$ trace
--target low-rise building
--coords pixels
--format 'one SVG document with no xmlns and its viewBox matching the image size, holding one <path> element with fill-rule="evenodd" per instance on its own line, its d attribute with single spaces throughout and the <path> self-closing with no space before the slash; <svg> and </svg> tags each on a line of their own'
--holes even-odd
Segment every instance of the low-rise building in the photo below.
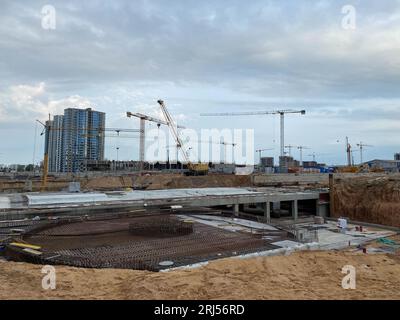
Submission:
<svg viewBox="0 0 400 320">
<path fill-rule="evenodd" d="M 400 172 L 400 160 L 387 160 L 375 159 L 364 163 L 371 169 L 378 170 L 382 170 L 386 172 L 388 172 L 395 173 Z"/>
</svg>

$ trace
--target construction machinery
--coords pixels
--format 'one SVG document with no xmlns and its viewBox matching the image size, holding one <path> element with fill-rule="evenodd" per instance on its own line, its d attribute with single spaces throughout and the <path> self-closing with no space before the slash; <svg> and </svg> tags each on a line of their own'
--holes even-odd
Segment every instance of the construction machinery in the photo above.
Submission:
<svg viewBox="0 0 400 320">
<path fill-rule="evenodd" d="M 45 143 L 44 154 L 43 167 L 43 171 L 41 185 L 41 191 L 45 190 L 47 186 L 48 168 L 48 161 L 49 157 L 48 153 L 49 149 L 49 134 L 51 129 L 51 125 L 50 114 L 49 115 L 49 119 L 45 124 L 38 120 L 36 121 L 39 123 L 44 126 L 44 130 L 41 134 L 41 135 L 45 134 Z"/>
<path fill-rule="evenodd" d="M 338 167 L 338 172 L 347 173 L 355 173 L 359 170 L 357 166 L 354 166 L 354 162 L 353 153 L 357 150 L 353 150 L 351 144 L 349 143 L 349 139 L 346 135 L 346 148 L 347 162 L 347 166 L 346 166 L 339 168 Z"/>
<path fill-rule="evenodd" d="M 365 147 L 372 147 L 372 145 L 368 145 L 361 142 L 356 145 L 360 148 L 354 150 L 349 142 L 349 138 L 347 136 L 346 138 L 346 146 L 347 162 L 347 166 L 340 169 L 340 172 L 353 172 L 351 173 L 360 172 L 370 172 L 369 166 L 363 164 L 363 151 Z M 354 163 L 354 158 L 353 153 L 357 151 L 361 152 L 360 153 L 360 162 L 359 166 L 355 166 Z"/>
<path fill-rule="evenodd" d="M 279 114 L 280 116 L 280 154 L 282 157 L 285 155 L 284 132 L 284 122 L 285 114 L 296 113 L 300 113 L 298 114 L 304 115 L 306 114 L 306 110 L 278 110 L 274 111 L 260 111 L 250 112 L 228 113 L 203 113 L 199 115 L 204 116 L 239 116 L 256 115 L 260 115 Z"/>
<path fill-rule="evenodd" d="M 159 128 L 161 125 L 165 125 L 169 126 L 167 122 L 157 118 L 142 114 L 143 113 L 137 113 L 127 112 L 127 116 L 128 118 L 132 117 L 136 117 L 140 119 L 140 137 L 139 152 L 140 170 L 142 171 L 144 167 L 145 155 L 145 135 L 146 137 L 145 128 L 145 121 L 155 122 Z M 177 126 L 178 128 L 185 129 L 185 127 L 181 126 Z"/>
<path fill-rule="evenodd" d="M 166 107 L 163 100 L 159 100 L 157 101 L 160 106 L 165 119 L 176 142 L 177 147 L 181 152 L 185 161 L 187 162 L 187 166 L 188 170 L 187 175 L 204 175 L 208 174 L 209 167 L 208 164 L 199 162 L 200 163 L 191 163 L 187 153 L 183 144 L 178 134 L 177 127 Z"/>
</svg>

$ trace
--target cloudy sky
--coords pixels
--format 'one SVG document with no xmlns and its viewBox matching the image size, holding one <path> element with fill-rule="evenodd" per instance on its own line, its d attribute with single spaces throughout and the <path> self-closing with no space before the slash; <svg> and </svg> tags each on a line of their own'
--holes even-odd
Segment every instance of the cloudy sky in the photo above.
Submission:
<svg viewBox="0 0 400 320">
<path fill-rule="evenodd" d="M 392 0 L 332 1 L 217 1 L 213 0 L 149 1 L 31 1 L 1 0 L 0 5 L 0 163 L 28 163 L 41 161 L 43 150 L 43 139 L 34 119 L 45 120 L 48 114 L 61 114 L 66 107 L 91 107 L 107 113 L 107 127 L 138 128 L 138 121 L 126 118 L 125 112 L 129 110 L 160 116 L 157 99 L 164 99 L 170 111 L 182 125 L 199 130 L 203 128 L 254 128 L 256 148 L 275 148 L 268 154 L 279 155 L 279 118 L 274 115 L 224 118 L 200 117 L 200 112 L 227 112 L 306 108 L 307 116 L 291 115 L 286 118 L 286 144 L 309 146 L 306 155 L 316 152 L 318 160 L 330 163 L 345 163 L 344 139 L 348 135 L 353 145 L 361 141 L 374 146 L 365 150 L 364 158 L 393 158 L 394 152 L 400 151 L 400 1 Z M 138 138 L 107 138 L 106 157 L 116 159 L 116 145 L 120 146 L 119 159 L 138 159 Z M 43 28 L 43 5 L 52 5 L 56 13 L 56 29 Z M 355 22 L 343 7 L 351 5 L 355 10 Z M 360 156 L 355 152 L 355 162 Z M 298 150 L 292 153 L 298 157 Z"/>
</svg>

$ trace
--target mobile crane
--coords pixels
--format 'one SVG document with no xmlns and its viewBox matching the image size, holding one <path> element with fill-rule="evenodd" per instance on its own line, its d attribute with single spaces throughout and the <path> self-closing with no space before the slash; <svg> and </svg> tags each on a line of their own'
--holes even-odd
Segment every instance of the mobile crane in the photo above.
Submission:
<svg viewBox="0 0 400 320">
<path fill-rule="evenodd" d="M 173 120 L 165 105 L 163 100 L 159 100 L 157 101 L 160 106 L 165 119 L 167 123 L 176 142 L 177 147 L 181 152 L 185 161 L 187 162 L 187 168 L 188 170 L 187 175 L 208 175 L 209 167 L 207 163 L 191 163 L 187 153 L 181 140 L 178 134 L 177 129 Z"/>
</svg>

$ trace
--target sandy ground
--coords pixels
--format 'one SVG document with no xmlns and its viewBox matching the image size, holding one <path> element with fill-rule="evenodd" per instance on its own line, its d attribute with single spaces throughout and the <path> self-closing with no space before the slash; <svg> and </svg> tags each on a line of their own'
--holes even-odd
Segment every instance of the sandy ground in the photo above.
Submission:
<svg viewBox="0 0 400 320">
<path fill-rule="evenodd" d="M 400 227 L 400 179 L 399 175 L 387 175 L 379 177 L 371 176 L 365 176 L 348 178 L 336 179 L 333 190 L 333 217 L 338 217 L 342 216 L 347 217 L 352 220 L 367 222 L 396 227 Z"/>
<path fill-rule="evenodd" d="M 295 253 L 289 256 L 281 256 L 245 259 L 226 259 L 213 262 L 201 268 L 158 273 L 143 271 L 107 269 L 86 269 L 57 266 L 57 288 L 53 290 L 42 290 L 41 285 L 42 277 L 41 266 L 22 263 L 0 261 L 0 299 L 400 299 L 400 259 L 399 255 L 367 254 L 356 252 L 325 252 L 309 251 Z M 357 272 L 356 290 L 344 290 L 341 286 L 343 275 L 340 270 L 346 265 L 353 265 Z"/>
</svg>

